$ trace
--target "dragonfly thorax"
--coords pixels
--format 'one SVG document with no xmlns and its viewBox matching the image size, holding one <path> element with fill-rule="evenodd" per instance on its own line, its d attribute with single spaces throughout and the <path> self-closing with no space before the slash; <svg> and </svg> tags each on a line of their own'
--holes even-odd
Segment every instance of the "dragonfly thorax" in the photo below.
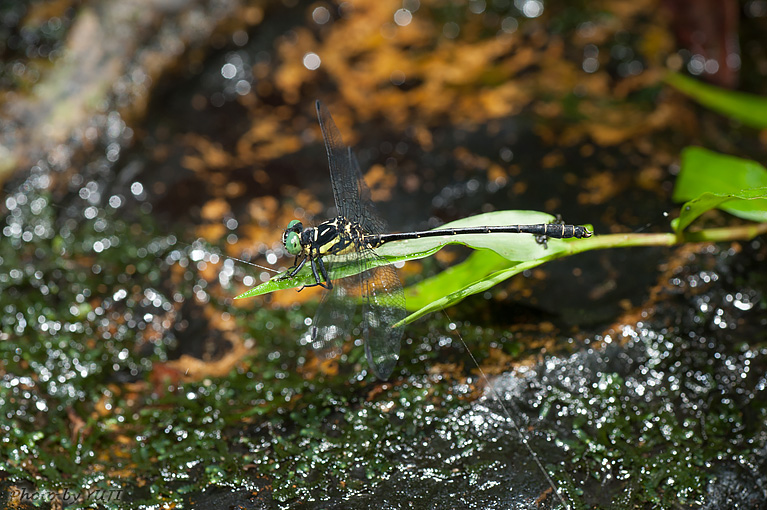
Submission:
<svg viewBox="0 0 767 510">
<path fill-rule="evenodd" d="M 313 227 L 304 229 L 301 223 L 297 220 L 292 220 L 284 232 L 282 241 L 286 249 L 291 255 L 312 257 L 328 255 L 336 255 L 343 254 L 362 247 L 366 247 L 370 237 L 359 224 L 340 216 Z"/>
<path fill-rule="evenodd" d="M 320 255 L 335 255 L 347 253 L 355 249 L 359 249 L 364 241 L 365 237 L 365 232 L 358 223 L 351 221 L 344 217 L 339 216 L 331 220 L 324 222 L 314 228 L 311 239 L 316 253 Z"/>
</svg>

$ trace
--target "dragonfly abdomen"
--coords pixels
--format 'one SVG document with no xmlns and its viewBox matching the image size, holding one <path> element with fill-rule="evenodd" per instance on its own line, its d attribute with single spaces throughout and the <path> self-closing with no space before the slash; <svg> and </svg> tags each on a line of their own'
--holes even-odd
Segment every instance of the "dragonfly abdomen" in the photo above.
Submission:
<svg viewBox="0 0 767 510">
<path fill-rule="evenodd" d="M 592 236 L 592 232 L 581 226 L 551 223 L 549 224 L 513 225 L 503 226 L 483 226 L 433 230 L 369 236 L 369 242 L 374 246 L 393 241 L 415 239 L 428 237 L 451 236 L 474 234 L 513 233 L 523 233 L 560 239 L 573 238 L 587 238 Z"/>
</svg>

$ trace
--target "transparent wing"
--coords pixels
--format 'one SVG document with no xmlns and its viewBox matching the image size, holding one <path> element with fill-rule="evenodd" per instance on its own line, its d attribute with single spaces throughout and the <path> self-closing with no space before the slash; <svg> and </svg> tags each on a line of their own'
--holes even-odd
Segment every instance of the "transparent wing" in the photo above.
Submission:
<svg viewBox="0 0 767 510">
<path fill-rule="evenodd" d="M 304 337 L 304 343 L 310 344 L 320 359 L 327 359 L 339 356 L 342 352 L 343 343 L 347 340 L 354 325 L 353 319 L 361 291 L 361 275 L 356 275 L 333 281 L 333 289 L 325 292 L 316 313 L 311 326 Z M 329 274 L 333 267 L 328 267 Z"/>
<path fill-rule="evenodd" d="M 359 163 L 355 155 L 349 150 L 349 160 L 355 172 L 359 177 L 358 189 L 360 190 L 360 217 L 358 222 L 367 233 L 376 234 L 381 234 L 389 232 L 388 225 L 378 212 L 371 198 L 371 193 L 362 176 Z"/>
<path fill-rule="evenodd" d="M 307 339 L 322 356 L 338 354 L 352 326 L 356 299 L 363 302 L 363 332 L 367 359 L 371 369 L 379 379 L 387 379 L 391 374 L 398 360 L 403 329 L 391 327 L 405 317 L 404 296 L 400 280 L 393 267 L 389 264 L 375 267 L 373 261 L 380 259 L 371 249 L 356 253 L 351 263 L 360 264 L 363 271 L 356 276 L 334 281 L 334 288 L 322 301 Z M 327 109 L 317 100 L 316 108 L 327 151 L 334 197 L 339 215 L 359 224 L 367 233 L 378 234 L 387 232 L 387 226 L 378 214 L 370 196 L 370 191 L 363 179 L 359 163 L 350 149 L 344 145 L 341 135 Z"/>
<path fill-rule="evenodd" d="M 403 329 L 403 327 L 391 327 L 405 317 L 405 298 L 400 280 L 392 264 L 375 267 L 368 263 L 368 268 L 363 275 L 362 279 L 363 291 L 363 328 L 366 354 L 369 365 L 377 377 L 384 380 L 390 376 L 398 360 Z M 369 260 L 380 258 L 369 250 Z"/>
<path fill-rule="evenodd" d="M 385 223 L 376 212 L 371 199 L 370 191 L 363 178 L 359 164 L 351 149 L 344 144 L 340 133 L 327 109 L 321 102 L 317 100 L 316 105 L 317 113 L 325 144 L 328 157 L 333 193 L 339 215 L 358 223 L 368 232 L 374 234 L 384 233 L 386 229 Z"/>
</svg>

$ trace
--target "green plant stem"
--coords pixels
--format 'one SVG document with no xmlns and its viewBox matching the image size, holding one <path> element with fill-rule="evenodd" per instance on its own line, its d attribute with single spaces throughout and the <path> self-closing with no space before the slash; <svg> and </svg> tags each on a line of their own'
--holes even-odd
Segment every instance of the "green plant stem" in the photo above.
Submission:
<svg viewBox="0 0 767 510">
<path fill-rule="evenodd" d="M 767 233 L 767 222 L 733 227 L 709 229 L 691 232 L 642 234 L 638 233 L 604 235 L 583 239 L 568 241 L 565 249 L 545 257 L 518 263 L 509 262 L 509 267 L 495 272 L 461 289 L 435 300 L 415 311 L 399 322 L 397 326 L 407 324 L 428 313 L 455 304 L 469 295 L 483 291 L 525 270 L 533 268 L 547 261 L 592 250 L 624 247 L 647 246 L 670 246 L 687 243 L 708 242 L 720 242 L 751 239 L 758 235 Z"/>
<path fill-rule="evenodd" d="M 718 242 L 742 240 L 749 240 L 759 235 L 767 234 L 767 222 L 731 227 L 708 229 L 697 231 L 685 231 L 679 234 L 669 233 L 655 233 L 647 234 L 635 233 L 600 235 L 591 238 L 569 243 L 567 253 L 572 254 L 599 249 L 641 246 L 667 246 L 695 242 Z"/>
</svg>

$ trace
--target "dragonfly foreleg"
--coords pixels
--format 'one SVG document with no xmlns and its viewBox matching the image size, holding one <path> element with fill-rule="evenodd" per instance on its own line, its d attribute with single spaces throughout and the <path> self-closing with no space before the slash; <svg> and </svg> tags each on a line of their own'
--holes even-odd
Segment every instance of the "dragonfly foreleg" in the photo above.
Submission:
<svg viewBox="0 0 767 510">
<path fill-rule="evenodd" d="M 306 257 L 302 258 L 299 263 L 298 256 L 297 256 L 294 262 L 294 264 L 292 268 L 288 270 L 287 277 L 294 277 L 300 270 L 304 265 L 306 261 Z"/>
<path fill-rule="evenodd" d="M 297 255 L 293 267 L 289 269 L 285 277 L 286 278 L 291 278 L 295 276 L 301 269 L 305 264 L 308 257 L 304 257 L 299 260 L 299 258 Z M 314 261 L 312 258 L 311 264 L 312 270 L 316 280 L 317 276 L 316 270 L 314 265 Z M 305 285 L 298 289 L 298 293 L 306 287 L 311 287 L 317 284 L 312 285 Z"/>
</svg>

